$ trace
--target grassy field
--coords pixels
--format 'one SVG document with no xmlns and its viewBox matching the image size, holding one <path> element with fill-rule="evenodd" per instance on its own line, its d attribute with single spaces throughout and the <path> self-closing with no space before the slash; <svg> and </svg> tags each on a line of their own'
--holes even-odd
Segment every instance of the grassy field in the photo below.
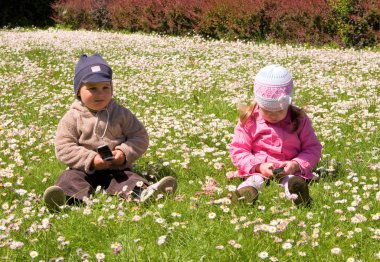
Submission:
<svg viewBox="0 0 380 262">
<path fill-rule="evenodd" d="M 148 35 L 55 30 L 16 31 L 0 31 L 0 205 L 0 261 L 7 261 L 297 261 L 380 261 L 380 158 L 380 52 L 343 50 L 235 42 L 207 41 L 197 38 L 179 38 Z M 114 71 L 115 98 L 134 112 L 145 125 L 150 135 L 151 144 L 146 154 L 136 164 L 136 170 L 153 181 L 165 175 L 174 175 L 180 181 L 176 196 L 158 200 L 148 205 L 129 202 L 106 195 L 100 190 L 87 201 L 87 205 L 68 207 L 58 214 L 49 214 L 41 200 L 45 188 L 53 184 L 58 176 L 66 167 L 55 159 L 53 141 L 58 121 L 74 100 L 72 83 L 75 63 L 82 53 L 92 54 L 98 51 L 110 64 Z M 322 178 L 310 186 L 314 204 L 311 209 L 297 209 L 284 196 L 282 188 L 272 183 L 263 189 L 256 205 L 234 205 L 225 199 L 229 192 L 240 181 L 227 179 L 228 173 L 234 170 L 228 154 L 228 146 L 238 117 L 237 104 L 251 102 L 254 76 L 259 69 L 270 63 L 279 63 L 291 70 L 295 83 L 295 103 L 306 110 L 323 145 L 323 156 L 316 171 Z"/>
</svg>

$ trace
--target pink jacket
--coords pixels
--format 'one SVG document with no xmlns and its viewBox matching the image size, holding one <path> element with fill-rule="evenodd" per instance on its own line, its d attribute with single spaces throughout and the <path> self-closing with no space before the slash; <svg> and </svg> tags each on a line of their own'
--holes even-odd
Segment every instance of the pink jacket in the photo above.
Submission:
<svg viewBox="0 0 380 262">
<path fill-rule="evenodd" d="M 313 129 L 309 118 L 305 115 L 300 122 L 299 129 L 295 132 L 291 132 L 291 124 L 289 112 L 284 120 L 274 124 L 267 122 L 262 118 L 256 108 L 251 117 L 243 127 L 240 122 L 235 128 L 234 135 L 229 149 L 231 158 L 233 163 L 238 169 L 238 176 L 243 177 L 251 176 L 255 167 L 259 164 L 267 162 L 273 163 L 277 166 L 284 161 L 294 160 L 298 162 L 302 171 L 294 174 L 309 179 L 313 178 L 312 169 L 319 161 L 322 147 Z"/>
</svg>

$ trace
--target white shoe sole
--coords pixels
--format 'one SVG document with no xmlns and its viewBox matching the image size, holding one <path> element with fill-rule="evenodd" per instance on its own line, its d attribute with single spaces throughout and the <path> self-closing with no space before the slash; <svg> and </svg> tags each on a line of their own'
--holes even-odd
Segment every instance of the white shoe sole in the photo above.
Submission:
<svg viewBox="0 0 380 262">
<path fill-rule="evenodd" d="M 176 191 L 177 187 L 177 182 L 175 178 L 170 176 L 167 176 L 162 179 L 158 182 L 150 186 L 142 192 L 140 198 L 140 202 L 145 202 L 145 201 L 153 196 L 156 196 L 161 193 L 165 194 L 166 193 L 173 193 Z"/>
<path fill-rule="evenodd" d="M 57 186 L 51 186 L 45 190 L 43 197 L 43 199 L 46 205 L 50 211 L 57 211 L 61 208 L 59 207 L 65 205 L 66 197 L 63 190 L 59 187 Z"/>
</svg>

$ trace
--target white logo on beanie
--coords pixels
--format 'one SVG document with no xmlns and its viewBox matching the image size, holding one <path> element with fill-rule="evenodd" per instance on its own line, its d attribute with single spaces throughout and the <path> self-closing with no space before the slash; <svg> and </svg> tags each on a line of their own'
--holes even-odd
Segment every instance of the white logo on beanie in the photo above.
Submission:
<svg viewBox="0 0 380 262">
<path fill-rule="evenodd" d="M 100 66 L 93 66 L 92 68 L 91 66 L 91 70 L 94 74 L 96 72 L 100 72 L 101 70 Z"/>
</svg>

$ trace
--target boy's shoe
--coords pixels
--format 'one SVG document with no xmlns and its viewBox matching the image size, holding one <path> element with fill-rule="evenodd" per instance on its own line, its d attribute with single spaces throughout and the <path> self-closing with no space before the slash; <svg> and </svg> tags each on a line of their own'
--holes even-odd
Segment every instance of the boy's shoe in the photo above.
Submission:
<svg viewBox="0 0 380 262">
<path fill-rule="evenodd" d="M 43 197 L 43 199 L 46 205 L 51 212 L 56 212 L 61 208 L 59 207 L 64 205 L 66 201 L 66 197 L 63 190 L 58 186 L 51 186 L 45 190 Z"/>
<path fill-rule="evenodd" d="M 149 187 L 143 190 L 140 197 L 140 202 L 144 202 L 150 198 L 154 196 L 154 197 L 161 193 L 165 194 L 166 193 L 174 193 L 176 190 L 177 186 L 177 182 L 175 178 L 171 176 L 168 176 L 163 178 L 158 182 L 149 186 Z"/>
<path fill-rule="evenodd" d="M 236 203 L 237 202 L 241 201 L 247 204 L 253 204 L 258 198 L 258 190 L 255 188 L 251 186 L 245 186 L 247 187 L 243 187 L 233 192 L 232 196 L 231 201 Z"/>
<path fill-rule="evenodd" d="M 293 201 L 297 206 L 301 205 L 310 206 L 311 204 L 312 199 L 310 198 L 308 185 L 307 185 L 306 181 L 302 178 L 297 176 L 291 177 L 288 183 L 289 192 L 292 194 L 296 194 L 298 196 L 297 199 L 293 200 Z"/>
</svg>

